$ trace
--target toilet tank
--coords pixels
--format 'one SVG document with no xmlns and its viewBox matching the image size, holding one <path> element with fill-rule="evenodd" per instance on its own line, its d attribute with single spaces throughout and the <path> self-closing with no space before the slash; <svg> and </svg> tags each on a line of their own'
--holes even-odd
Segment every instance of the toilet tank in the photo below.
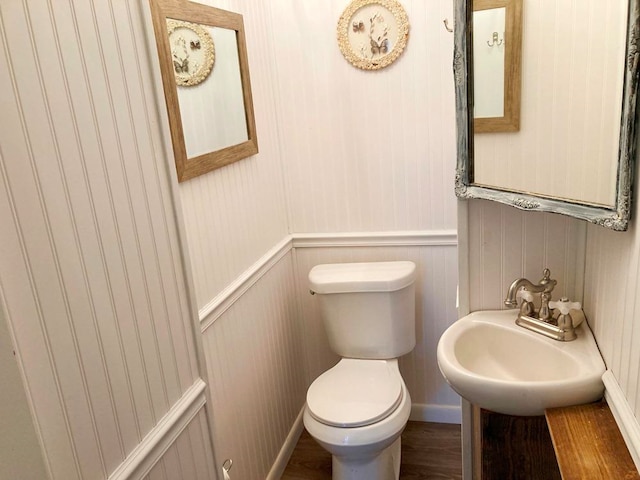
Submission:
<svg viewBox="0 0 640 480">
<path fill-rule="evenodd" d="M 329 342 L 333 351 L 342 357 L 368 359 L 385 359 L 396 358 L 410 352 L 415 347 L 415 263 L 408 261 L 334 264 L 317 265 L 309 272 L 310 291 L 315 294 L 319 304 Z"/>
</svg>

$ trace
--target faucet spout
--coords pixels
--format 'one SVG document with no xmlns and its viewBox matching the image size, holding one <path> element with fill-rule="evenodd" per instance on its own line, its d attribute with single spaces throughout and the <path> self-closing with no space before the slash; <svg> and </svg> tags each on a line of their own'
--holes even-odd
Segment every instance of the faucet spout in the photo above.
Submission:
<svg viewBox="0 0 640 480">
<path fill-rule="evenodd" d="M 523 287 L 531 293 L 545 293 L 550 294 L 557 283 L 555 279 L 550 279 L 550 270 L 546 267 L 543 272 L 543 276 L 538 285 L 535 285 L 526 278 L 521 278 L 514 281 L 510 286 L 505 300 L 504 301 L 504 305 L 510 308 L 517 308 L 517 302 L 516 295 L 518 290 Z"/>
<path fill-rule="evenodd" d="M 516 295 L 518 290 L 523 287 L 532 293 L 539 293 L 543 290 L 539 290 L 537 286 L 531 283 L 527 278 L 521 278 L 516 280 L 510 285 L 507 296 L 504 301 L 504 305 L 510 308 L 517 308 L 517 302 Z"/>
</svg>

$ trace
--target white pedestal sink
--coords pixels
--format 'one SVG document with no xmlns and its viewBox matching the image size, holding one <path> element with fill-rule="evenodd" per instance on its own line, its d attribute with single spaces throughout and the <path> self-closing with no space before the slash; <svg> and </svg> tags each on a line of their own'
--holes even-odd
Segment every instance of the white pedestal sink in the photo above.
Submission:
<svg viewBox="0 0 640 480">
<path fill-rule="evenodd" d="M 606 368 L 588 325 L 584 322 L 576 329 L 577 339 L 569 342 L 562 342 L 545 337 L 516 325 L 517 310 L 475 312 L 459 320 L 447 329 L 439 341 L 437 352 L 438 364 L 443 375 L 452 388 L 468 401 L 485 409 L 504 414 L 528 416 L 544 414 L 545 409 L 593 402 L 601 398 L 604 388 L 601 378 Z"/>
</svg>

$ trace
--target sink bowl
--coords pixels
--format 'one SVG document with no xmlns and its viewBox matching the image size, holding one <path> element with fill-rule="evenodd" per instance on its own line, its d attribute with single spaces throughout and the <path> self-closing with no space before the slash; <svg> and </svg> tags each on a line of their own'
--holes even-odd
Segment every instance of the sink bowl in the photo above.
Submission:
<svg viewBox="0 0 640 480">
<path fill-rule="evenodd" d="M 545 409 L 593 402 L 601 398 L 604 388 L 601 378 L 606 368 L 588 325 L 584 322 L 576 329 L 577 339 L 566 343 L 554 340 L 516 325 L 517 310 L 475 312 L 457 321 L 445 331 L 439 342 L 437 350 L 438 363 L 443 376 L 456 392 L 473 404 L 498 413 L 522 416 L 543 415 Z"/>
</svg>

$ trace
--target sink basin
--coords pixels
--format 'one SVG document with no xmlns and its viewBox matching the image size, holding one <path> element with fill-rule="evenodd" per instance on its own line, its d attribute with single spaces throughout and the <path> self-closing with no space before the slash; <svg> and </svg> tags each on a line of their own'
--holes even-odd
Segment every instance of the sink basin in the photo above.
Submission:
<svg viewBox="0 0 640 480">
<path fill-rule="evenodd" d="M 475 312 L 457 321 L 446 330 L 440 339 L 437 350 L 438 363 L 442 374 L 455 391 L 470 402 L 485 409 L 504 414 L 524 416 L 543 415 L 545 409 L 593 402 L 601 398 L 604 388 L 601 378 L 606 368 L 588 325 L 584 322 L 576 329 L 577 339 L 566 343 L 554 340 L 516 325 L 517 310 Z"/>
</svg>

